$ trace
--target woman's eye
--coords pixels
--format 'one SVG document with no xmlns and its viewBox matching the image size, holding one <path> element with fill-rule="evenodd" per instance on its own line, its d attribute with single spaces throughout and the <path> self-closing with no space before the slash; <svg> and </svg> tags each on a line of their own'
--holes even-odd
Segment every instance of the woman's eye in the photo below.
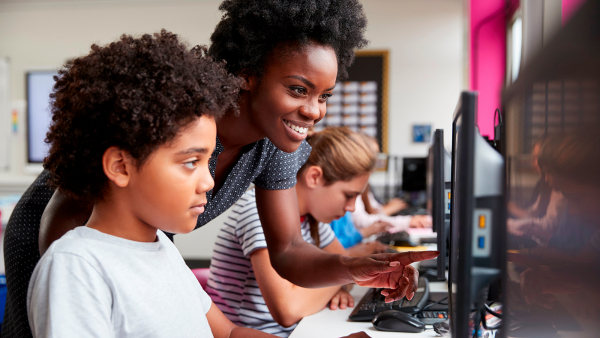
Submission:
<svg viewBox="0 0 600 338">
<path fill-rule="evenodd" d="M 195 169 L 196 167 L 196 163 L 199 161 L 197 160 L 192 160 L 194 161 L 190 161 L 183 164 L 186 168 L 191 169 Z"/>
<path fill-rule="evenodd" d="M 307 94 L 307 90 L 305 88 L 301 87 L 291 87 L 291 90 L 296 94 L 301 95 L 305 95 Z"/>
<path fill-rule="evenodd" d="M 322 95 L 321 96 L 321 100 L 326 102 L 333 94 L 331 93 L 326 93 Z"/>
</svg>

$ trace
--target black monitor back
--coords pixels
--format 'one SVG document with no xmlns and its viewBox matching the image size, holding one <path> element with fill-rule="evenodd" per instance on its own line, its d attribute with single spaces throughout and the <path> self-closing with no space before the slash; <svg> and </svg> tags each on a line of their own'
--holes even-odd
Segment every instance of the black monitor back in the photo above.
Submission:
<svg viewBox="0 0 600 338">
<path fill-rule="evenodd" d="M 402 190 L 411 192 L 414 191 L 426 191 L 427 162 L 427 158 L 403 158 L 402 181 Z"/>
<path fill-rule="evenodd" d="M 449 269 L 449 313 L 452 336 L 464 338 L 471 336 L 469 321 L 472 309 L 476 309 L 487 299 L 485 292 L 489 290 L 489 285 L 502 275 L 504 251 L 504 202 L 504 163 L 500 154 L 493 149 L 479 133 L 476 124 L 477 94 L 470 92 L 463 92 L 454 115 L 453 125 L 452 178 Z M 475 321 L 478 327 L 478 316 Z"/>
<path fill-rule="evenodd" d="M 433 143 L 429 150 L 427 169 L 427 190 L 428 200 L 427 204 L 429 213 L 432 217 L 433 223 L 433 231 L 437 233 L 437 248 L 440 254 L 437 258 L 437 280 L 446 280 L 445 275 L 447 255 L 446 242 L 447 238 L 446 234 L 445 205 L 445 153 L 443 141 L 443 129 L 436 129 L 433 138 Z"/>
</svg>

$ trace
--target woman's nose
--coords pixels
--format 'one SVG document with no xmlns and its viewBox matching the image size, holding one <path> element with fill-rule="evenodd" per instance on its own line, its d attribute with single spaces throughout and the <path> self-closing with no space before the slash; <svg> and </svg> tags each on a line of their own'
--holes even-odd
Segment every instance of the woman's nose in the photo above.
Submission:
<svg viewBox="0 0 600 338">
<path fill-rule="evenodd" d="M 318 102 L 316 103 L 311 101 L 300 107 L 299 111 L 300 115 L 304 116 L 305 117 L 309 120 L 314 121 L 318 120 L 321 118 L 321 114 Z"/>
</svg>

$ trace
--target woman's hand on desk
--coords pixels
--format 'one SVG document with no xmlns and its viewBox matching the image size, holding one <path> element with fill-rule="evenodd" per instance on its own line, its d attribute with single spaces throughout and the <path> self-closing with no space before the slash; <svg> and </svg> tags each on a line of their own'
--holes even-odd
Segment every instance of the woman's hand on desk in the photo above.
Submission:
<svg viewBox="0 0 600 338">
<path fill-rule="evenodd" d="M 391 289 L 384 294 L 386 302 L 390 302 L 398 300 L 405 296 L 410 300 L 414 295 L 418 287 L 418 273 L 416 269 L 410 265 L 415 262 L 432 259 L 439 255 L 439 251 L 424 251 L 416 252 L 412 251 L 395 254 L 379 254 L 353 259 L 350 268 L 351 277 L 356 284 L 369 287 Z"/>
</svg>

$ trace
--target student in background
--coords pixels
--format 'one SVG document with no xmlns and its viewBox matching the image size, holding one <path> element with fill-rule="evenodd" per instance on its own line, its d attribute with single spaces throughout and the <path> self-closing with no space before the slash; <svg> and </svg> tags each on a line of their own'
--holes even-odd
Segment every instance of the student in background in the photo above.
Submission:
<svg viewBox="0 0 600 338">
<path fill-rule="evenodd" d="M 532 151 L 532 168 L 536 174 L 541 176 L 533 191 L 531 200 L 527 208 L 520 208 L 512 201 L 507 202 L 507 210 L 512 217 L 507 219 L 507 228 L 510 233 L 517 236 L 521 236 L 534 239 L 541 245 L 547 245 L 558 227 L 560 221 L 569 206 L 561 191 L 557 187 L 553 187 L 553 179 L 551 174 L 547 174 L 539 165 L 539 158 L 541 149 L 544 144 L 548 147 L 552 148 L 556 142 L 560 142 L 563 135 L 554 135 L 538 141 L 534 144 Z"/>
<path fill-rule="evenodd" d="M 264 232 L 257 211 L 255 192 L 251 190 L 244 194 L 234 207 L 232 216 L 224 224 L 218 236 L 211 262 L 211 273 L 208 283 L 207 291 L 215 303 L 231 321 L 237 324 L 258 329 L 284 337 L 288 336 L 297 322 L 305 316 L 318 312 L 329 302 L 331 309 L 353 306 L 353 299 L 344 289 L 337 286 L 318 289 L 307 289 L 295 285 L 278 275 L 271 265 L 266 238 L 268 234 Z M 314 134 L 308 141 L 312 148 L 310 156 L 297 175 L 296 193 L 303 237 L 308 242 L 330 253 L 345 254 L 344 250 L 327 223 L 353 210 L 355 201 L 364 189 L 376 159 L 361 136 L 345 128 L 327 128 L 322 132 Z M 409 265 L 404 268 L 404 276 L 415 276 L 416 270 Z M 311 276 L 315 271 L 299 271 Z M 409 299 L 414 295 L 408 290 Z M 408 287 L 408 278 L 404 281 Z"/>
<path fill-rule="evenodd" d="M 569 313 L 581 318 L 586 318 L 587 332 L 597 332 L 600 328 L 600 269 L 600 198 L 600 136 L 597 123 L 590 123 L 586 126 L 571 131 L 547 136 L 540 150 L 539 164 L 546 177 L 550 177 L 550 185 L 561 192 L 567 202 L 567 210 L 562 214 L 558 226 L 553 232 L 548 246 L 530 249 L 524 257 L 532 259 L 523 261 L 528 268 L 520 274 L 520 287 L 525 300 L 530 304 L 538 304 L 548 308 L 555 308 L 557 304 L 566 308 Z"/>
<path fill-rule="evenodd" d="M 375 198 L 369 185 L 367 188 L 356 201 L 355 211 L 352 213 L 354 224 L 359 230 L 368 227 L 377 222 L 384 221 L 392 225 L 388 230 L 391 232 L 396 232 L 412 228 L 432 228 L 432 220 L 431 216 L 425 215 L 403 216 L 404 215 L 391 216 L 407 207 L 407 203 L 398 198 L 393 199 L 385 205 L 381 205 Z M 368 143 L 373 153 L 377 155 L 380 151 L 378 143 L 376 139 L 364 134 L 360 134 Z"/>
<path fill-rule="evenodd" d="M 75 228 L 53 243 L 37 264 L 30 281 L 27 300 L 30 326 L 35 337 L 266 337 L 271 335 L 234 325 L 220 311 L 201 287 L 173 244 L 163 232 L 187 233 L 194 229 L 198 215 L 204 211 L 206 193 L 215 186 L 207 165 L 215 146 L 216 128 L 215 120 L 227 109 L 235 106 L 240 81 L 228 73 L 223 66 L 205 55 L 206 49 L 196 47 L 190 51 L 175 35 L 164 30 L 152 36 L 144 35 L 139 38 L 124 35 L 117 41 L 102 47 L 93 44 L 90 54 L 69 62 L 60 70 L 53 94 L 52 123 L 47 139 L 51 147 L 43 165 L 52 173 L 50 184 L 75 198 L 85 197 L 94 201 L 91 217 L 85 226 Z"/>
<path fill-rule="evenodd" d="M 379 233 L 386 232 L 392 225 L 384 221 L 379 221 L 374 223 L 370 226 L 358 230 L 353 222 L 352 213 L 348 211 L 342 218 L 332 221 L 330 225 L 337 238 L 349 254 L 355 256 L 366 255 L 376 253 L 384 252 L 390 247 L 378 241 L 374 241 L 361 243 L 363 239 Z"/>
</svg>

